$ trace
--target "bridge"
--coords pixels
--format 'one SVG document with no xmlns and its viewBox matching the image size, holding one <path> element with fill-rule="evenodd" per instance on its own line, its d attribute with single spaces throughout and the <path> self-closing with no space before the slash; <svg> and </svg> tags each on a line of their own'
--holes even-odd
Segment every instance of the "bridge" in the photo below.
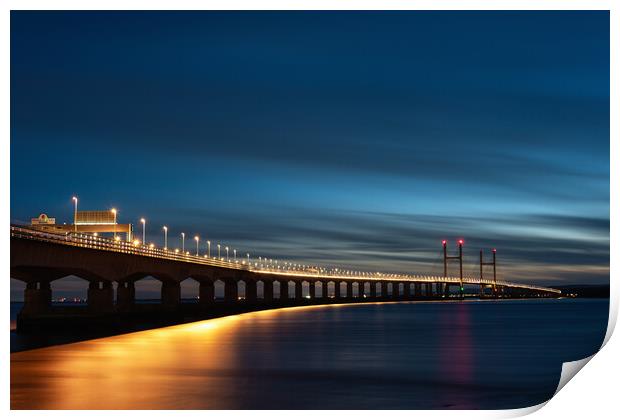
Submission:
<svg viewBox="0 0 620 420">
<path fill-rule="evenodd" d="M 150 275 L 161 282 L 161 302 L 157 309 L 163 312 L 174 312 L 181 304 L 181 282 L 190 278 L 199 282 L 199 300 L 195 305 L 205 313 L 220 304 L 215 297 L 215 281 L 224 282 L 224 303 L 249 308 L 275 307 L 342 302 L 357 302 L 444 299 L 463 298 L 465 285 L 475 285 L 481 298 L 559 297 L 562 291 L 556 289 L 498 280 L 495 275 L 495 251 L 492 263 L 484 262 L 480 253 L 480 278 L 463 277 L 462 241 L 458 245 L 459 256 L 449 257 L 444 240 L 444 276 L 401 274 L 347 270 L 307 265 L 279 263 L 273 260 L 227 259 L 198 255 L 132 242 L 75 232 L 54 233 L 30 227 L 11 225 L 10 277 L 25 282 L 24 305 L 18 318 L 17 328 L 55 314 L 59 309 L 52 306 L 52 281 L 71 275 L 78 276 L 88 282 L 86 315 L 129 314 L 138 310 L 135 297 L 135 282 Z M 447 276 L 447 263 L 453 259 L 460 263 L 460 275 L 456 277 Z M 483 279 L 482 265 L 493 265 L 494 277 L 490 279 Z M 242 282 L 245 290 L 243 296 L 239 293 Z M 455 287 L 457 294 L 450 293 L 450 287 Z M 294 291 L 294 296 L 289 296 L 289 287 Z M 275 296 L 274 290 L 279 291 L 279 298 Z M 309 291 L 304 296 L 304 287 Z"/>
</svg>

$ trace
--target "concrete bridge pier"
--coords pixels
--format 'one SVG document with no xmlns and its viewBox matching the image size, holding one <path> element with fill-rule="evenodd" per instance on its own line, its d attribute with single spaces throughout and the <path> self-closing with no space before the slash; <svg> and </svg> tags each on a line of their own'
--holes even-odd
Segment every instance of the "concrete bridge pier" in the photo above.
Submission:
<svg viewBox="0 0 620 420">
<path fill-rule="evenodd" d="M 408 282 L 404 282 L 403 285 L 403 298 L 406 300 L 410 300 L 411 296 L 410 295 L 411 284 Z"/>
<path fill-rule="evenodd" d="M 210 279 L 199 279 L 199 303 L 204 306 L 214 303 L 215 293 L 214 282 Z"/>
<path fill-rule="evenodd" d="M 289 299 L 288 290 L 288 280 L 284 279 L 279 280 L 280 292 L 280 299 L 283 300 Z"/>
<path fill-rule="evenodd" d="M 347 298 L 349 299 L 353 298 L 353 282 L 347 282 L 346 284 Z"/>
<path fill-rule="evenodd" d="M 386 282 L 381 282 L 381 296 L 383 299 L 387 298 L 388 294 L 388 283 Z"/>
<path fill-rule="evenodd" d="M 370 285 L 370 297 L 372 298 L 376 298 L 377 296 L 377 282 L 372 282 L 371 280 Z"/>
<path fill-rule="evenodd" d="M 397 282 L 392 282 L 392 299 L 398 299 L 400 296 L 399 287 L 399 283 Z"/>
<path fill-rule="evenodd" d="M 359 299 L 363 299 L 365 294 L 365 282 L 361 281 L 359 281 L 358 284 L 358 297 Z"/>
<path fill-rule="evenodd" d="M 161 289 L 161 302 L 164 307 L 169 309 L 173 309 L 177 307 L 180 302 L 181 290 L 180 283 L 173 281 L 163 281 Z"/>
<path fill-rule="evenodd" d="M 245 300 L 251 302 L 255 302 L 257 299 L 257 281 L 254 279 L 249 279 L 245 280 Z"/>
<path fill-rule="evenodd" d="M 87 300 L 88 310 L 95 313 L 108 313 L 114 311 L 114 292 L 111 281 L 89 281 L 89 285 L 87 293 Z"/>
<path fill-rule="evenodd" d="M 414 282 L 414 297 L 421 297 L 422 294 L 421 289 L 422 289 L 421 284 L 416 282 L 415 284 Z"/>
<path fill-rule="evenodd" d="M 295 299 L 298 300 L 302 300 L 303 298 L 303 291 L 302 282 L 300 281 L 296 281 L 294 282 L 295 292 Z"/>
<path fill-rule="evenodd" d="M 122 311 L 130 311 L 133 307 L 135 303 L 135 286 L 133 282 L 124 280 L 126 281 L 119 281 L 117 284 L 117 289 L 116 306 L 117 310 Z"/>
<path fill-rule="evenodd" d="M 322 283 L 322 299 L 327 299 L 329 295 L 328 290 L 328 283 L 326 280 L 322 280 L 321 285 Z"/>
<path fill-rule="evenodd" d="M 310 299 L 315 299 L 316 295 L 316 282 L 312 281 L 311 281 L 309 283 L 309 293 Z"/>
<path fill-rule="evenodd" d="M 273 301 L 273 280 L 264 280 L 263 283 L 264 284 L 263 291 L 263 297 L 265 301 Z"/>
<path fill-rule="evenodd" d="M 430 283 L 425 283 L 425 296 L 427 297 L 431 297 L 432 295 L 432 284 Z"/>
<path fill-rule="evenodd" d="M 49 281 L 31 281 L 28 282 L 24 291 L 24 304 L 20 312 L 20 315 L 38 315 L 47 312 L 51 306 L 52 294 L 50 283 Z"/>
<path fill-rule="evenodd" d="M 341 298 L 340 283 L 339 281 L 334 281 L 334 297 L 335 299 L 339 299 Z"/>
<path fill-rule="evenodd" d="M 225 301 L 230 303 L 238 301 L 238 285 L 236 279 L 231 278 L 224 280 L 224 297 Z M 247 288 L 247 283 L 246 286 Z"/>
</svg>

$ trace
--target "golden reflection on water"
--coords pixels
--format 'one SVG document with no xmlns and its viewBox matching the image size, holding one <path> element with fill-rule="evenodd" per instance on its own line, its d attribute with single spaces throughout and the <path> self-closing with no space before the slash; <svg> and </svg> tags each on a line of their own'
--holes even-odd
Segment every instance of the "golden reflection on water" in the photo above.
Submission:
<svg viewBox="0 0 620 420">
<path fill-rule="evenodd" d="M 15 353 L 11 353 L 11 409 L 166 409 L 235 407 L 236 393 L 227 391 L 239 378 L 235 370 L 237 354 L 241 351 L 251 351 L 252 342 L 237 343 L 238 337 L 243 335 L 242 329 L 262 328 L 266 333 L 263 348 L 268 347 L 269 335 L 278 329 L 278 323 L 290 312 L 310 311 L 318 307 L 297 307 L 257 312 L 75 343 Z"/>
<path fill-rule="evenodd" d="M 275 316 L 270 311 L 240 316 L 234 316 L 82 342 L 11 354 L 11 409 L 80 409 L 189 408 L 181 396 L 185 395 L 190 398 L 196 387 L 202 387 L 201 396 L 210 394 L 203 389 L 217 384 L 210 384 L 205 378 L 222 376 L 221 368 L 235 363 L 235 339 L 242 318 L 245 327 L 250 327 L 253 322 Z M 205 400 L 201 404 L 207 409 L 212 401 Z"/>
</svg>

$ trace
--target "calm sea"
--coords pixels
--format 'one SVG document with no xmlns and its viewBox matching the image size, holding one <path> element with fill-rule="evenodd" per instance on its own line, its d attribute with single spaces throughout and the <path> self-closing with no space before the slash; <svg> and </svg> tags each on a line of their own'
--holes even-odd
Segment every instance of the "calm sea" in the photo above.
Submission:
<svg viewBox="0 0 620 420">
<path fill-rule="evenodd" d="M 597 351 L 603 340 L 607 324 L 609 301 L 601 299 L 516 301 L 471 301 L 447 303 L 413 303 L 338 305 L 265 311 L 11 354 L 11 408 L 117 409 L 494 409 L 527 407 L 549 399 L 557 387 L 563 362 L 584 358 Z"/>
</svg>

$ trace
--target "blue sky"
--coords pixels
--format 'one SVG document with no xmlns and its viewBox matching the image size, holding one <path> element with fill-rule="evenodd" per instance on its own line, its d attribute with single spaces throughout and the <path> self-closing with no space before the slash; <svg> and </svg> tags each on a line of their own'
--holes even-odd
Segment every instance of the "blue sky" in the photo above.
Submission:
<svg viewBox="0 0 620 420">
<path fill-rule="evenodd" d="M 257 255 L 344 266 L 410 272 L 440 272 L 438 261 L 441 239 L 466 238 L 467 270 L 474 272 L 479 248 L 497 247 L 502 278 L 543 284 L 606 283 L 609 279 L 609 21 L 608 12 L 11 12 L 11 221 L 26 221 L 43 211 L 65 222 L 72 219 L 71 195 L 78 194 L 82 209 L 118 208 L 120 222 L 136 223 L 146 216 L 151 240 L 162 243 L 161 225 L 169 225 L 172 244 L 182 230 Z"/>
</svg>

